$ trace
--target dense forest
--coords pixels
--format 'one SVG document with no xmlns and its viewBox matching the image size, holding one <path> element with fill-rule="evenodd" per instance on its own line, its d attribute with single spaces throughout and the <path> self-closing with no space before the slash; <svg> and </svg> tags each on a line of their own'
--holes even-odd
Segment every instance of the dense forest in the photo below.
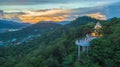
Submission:
<svg viewBox="0 0 120 67">
<path fill-rule="evenodd" d="M 120 25 L 120 18 L 113 18 L 106 21 L 100 21 L 92 18 L 86 17 L 79 17 L 79 18 L 64 26 L 46 34 L 41 35 L 43 36 L 38 37 L 31 41 L 26 43 L 26 42 L 20 45 L 13 45 L 1 46 L 0 49 L 0 67 L 119 67 L 120 65 Z M 89 52 L 87 55 L 83 53 L 81 53 L 81 59 L 79 62 L 77 59 L 77 46 L 75 45 L 75 41 L 77 38 L 81 38 L 85 36 L 85 34 L 90 33 L 92 32 L 95 24 L 95 23 L 99 21 L 101 23 L 103 27 L 102 29 L 103 37 L 98 38 L 93 40 L 90 42 L 91 46 L 90 47 Z"/>
</svg>

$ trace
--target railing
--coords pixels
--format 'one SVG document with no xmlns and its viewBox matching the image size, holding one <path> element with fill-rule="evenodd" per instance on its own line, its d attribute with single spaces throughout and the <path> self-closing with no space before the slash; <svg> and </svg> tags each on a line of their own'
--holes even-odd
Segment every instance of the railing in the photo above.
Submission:
<svg viewBox="0 0 120 67">
<path fill-rule="evenodd" d="M 87 37 L 83 39 L 80 39 L 76 40 L 75 44 L 76 42 L 76 45 L 85 46 L 89 46 L 89 42 L 97 37 Z"/>
</svg>

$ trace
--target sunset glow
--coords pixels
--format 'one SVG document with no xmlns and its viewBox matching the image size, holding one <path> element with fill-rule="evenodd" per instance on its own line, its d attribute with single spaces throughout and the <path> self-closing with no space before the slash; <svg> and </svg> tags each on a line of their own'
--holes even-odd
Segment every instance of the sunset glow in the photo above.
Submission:
<svg viewBox="0 0 120 67">
<path fill-rule="evenodd" d="M 26 23 L 36 23 L 42 21 L 53 21 L 57 22 L 64 21 L 71 21 L 78 17 L 82 16 L 86 16 L 86 15 L 91 17 L 94 18 L 102 20 L 106 20 L 108 17 L 108 13 L 111 14 L 109 10 L 110 9 L 105 9 L 108 8 L 104 6 L 109 6 L 113 4 L 115 4 L 119 2 L 120 2 L 120 0 L 108 0 L 110 1 L 106 0 L 85 0 L 87 1 L 81 0 L 0 0 L 0 10 L 3 10 L 4 12 L 4 18 L 10 20 L 14 21 L 15 20 Z M 116 8 L 115 12 L 119 12 L 120 11 Z M 110 15 L 109 17 L 111 17 Z M 118 6 L 119 8 L 119 5 Z"/>
<path fill-rule="evenodd" d="M 6 14 L 5 17 L 11 19 L 13 17 L 18 17 L 22 22 L 26 23 L 30 22 L 28 23 L 36 23 L 42 21 L 53 21 L 58 22 L 62 21 L 67 20 L 68 16 L 70 11 L 66 10 L 61 10 L 63 9 L 59 10 L 61 9 L 53 9 L 53 10 L 39 11 L 27 11 L 23 14 Z"/>
<path fill-rule="evenodd" d="M 89 16 L 93 18 L 95 18 L 101 20 L 106 20 L 106 16 L 101 14 L 102 13 L 95 13 L 94 14 L 90 14 L 86 15 Z"/>
</svg>

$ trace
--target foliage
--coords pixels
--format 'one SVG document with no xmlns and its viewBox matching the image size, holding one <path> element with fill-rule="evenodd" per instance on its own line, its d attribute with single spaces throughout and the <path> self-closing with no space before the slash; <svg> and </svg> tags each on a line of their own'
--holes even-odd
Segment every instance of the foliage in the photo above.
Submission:
<svg viewBox="0 0 120 67">
<path fill-rule="evenodd" d="M 85 20 L 86 16 L 83 20 L 83 18 L 81 19 L 79 18 L 75 20 L 71 23 L 63 27 L 49 33 L 37 38 L 30 42 L 19 45 L 13 45 L 0 47 L 0 67 L 119 67 L 120 65 L 120 29 L 120 20 L 119 18 L 113 20 L 115 21 L 114 23 L 112 18 L 109 22 L 107 21 L 101 21 L 103 25 L 103 32 L 104 36 L 100 38 L 98 38 L 90 42 L 91 44 L 90 48 L 88 55 L 85 55 L 83 54 L 80 61 L 77 60 L 77 46 L 75 45 L 75 41 L 77 38 L 81 38 L 85 36 L 86 33 L 90 33 L 91 32 L 94 25 L 96 20 L 92 18 L 93 19 L 88 20 L 88 16 Z M 80 20 L 84 21 L 82 25 L 79 20 Z M 79 22 L 80 24 L 77 23 Z"/>
</svg>

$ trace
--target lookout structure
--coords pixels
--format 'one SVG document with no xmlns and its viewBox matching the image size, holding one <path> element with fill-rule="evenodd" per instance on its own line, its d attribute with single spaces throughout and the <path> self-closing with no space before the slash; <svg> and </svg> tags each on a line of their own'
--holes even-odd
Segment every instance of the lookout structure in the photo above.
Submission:
<svg viewBox="0 0 120 67">
<path fill-rule="evenodd" d="M 90 34 L 86 34 L 86 37 L 82 39 L 77 39 L 75 42 L 75 43 L 78 47 L 78 60 L 80 60 L 80 56 L 81 52 L 83 52 L 88 53 L 90 44 L 89 42 L 94 39 L 98 37 L 101 37 L 102 36 L 101 31 L 102 26 L 101 26 L 100 22 L 97 22 L 95 26 L 94 27 L 94 31 Z"/>
</svg>

